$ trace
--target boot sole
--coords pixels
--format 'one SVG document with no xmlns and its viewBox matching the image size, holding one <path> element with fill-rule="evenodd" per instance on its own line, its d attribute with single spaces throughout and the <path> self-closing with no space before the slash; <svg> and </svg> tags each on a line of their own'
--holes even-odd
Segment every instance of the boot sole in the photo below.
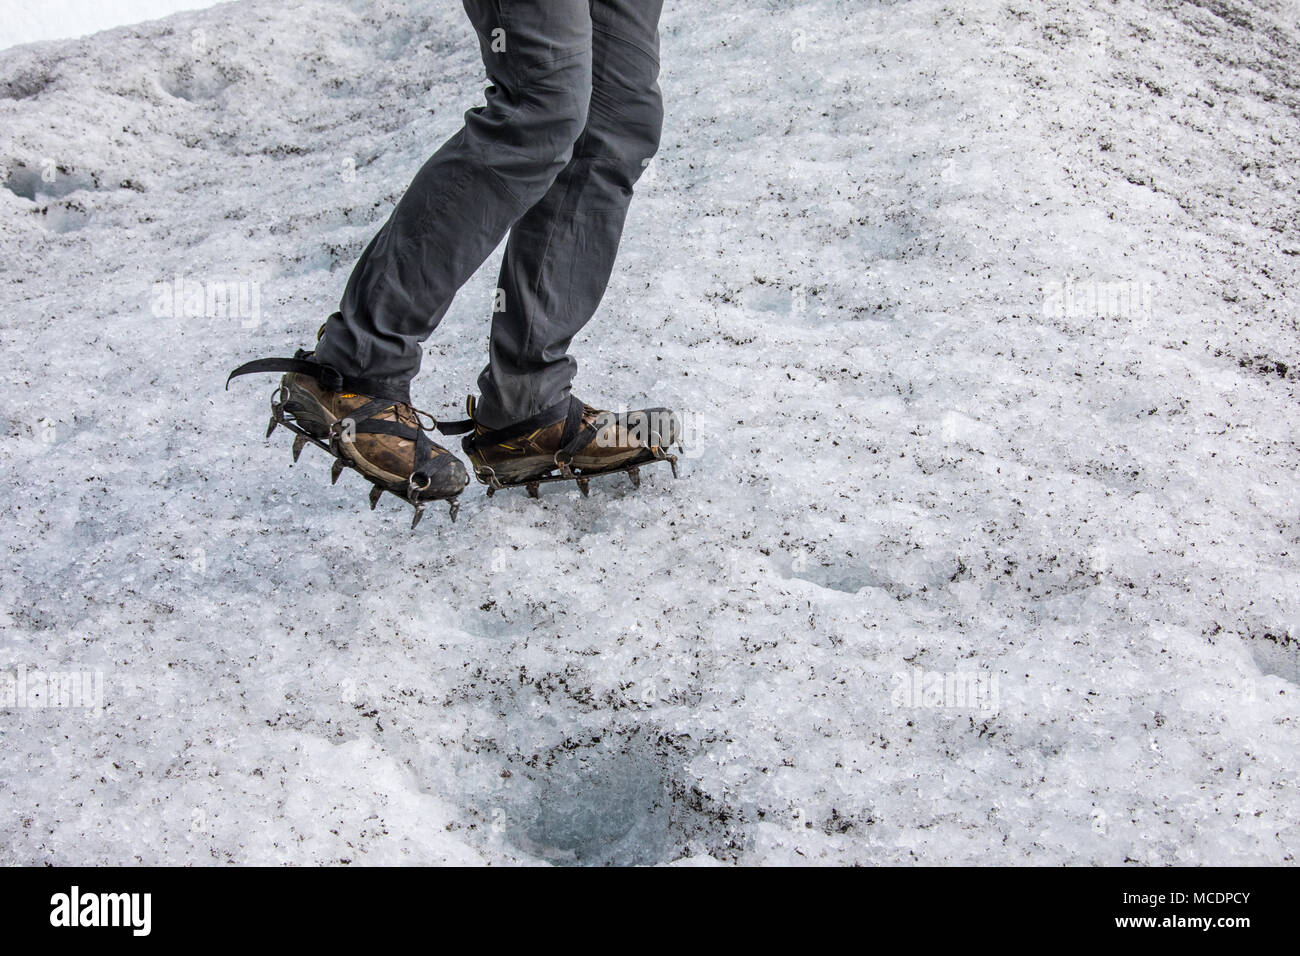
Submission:
<svg viewBox="0 0 1300 956">
<path fill-rule="evenodd" d="M 502 485 L 521 485 L 550 476 L 558 470 L 553 456 L 529 456 L 504 460 L 496 464 L 489 464 L 473 454 L 469 455 L 476 479 L 482 484 L 491 485 L 493 476 Z M 590 478 L 606 473 L 624 471 L 630 467 L 651 463 L 657 460 L 649 449 L 632 449 L 625 455 L 596 458 L 574 458 L 570 465 L 578 478 Z"/>
</svg>

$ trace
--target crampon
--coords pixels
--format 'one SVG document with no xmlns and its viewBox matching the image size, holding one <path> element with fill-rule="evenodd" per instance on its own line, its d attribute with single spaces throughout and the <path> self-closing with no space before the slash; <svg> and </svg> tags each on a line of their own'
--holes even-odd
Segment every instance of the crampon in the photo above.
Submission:
<svg viewBox="0 0 1300 956">
<path fill-rule="evenodd" d="M 678 457 L 667 452 L 674 442 L 681 451 L 681 426 L 675 414 L 663 408 L 617 413 L 595 409 L 574 398 L 514 426 L 492 431 L 474 422 L 474 399 L 467 404 L 473 431 L 462 440 L 462 447 L 472 463 L 476 479 L 486 486 L 489 498 L 499 490 L 523 486 L 530 497 L 539 498 L 541 484 L 573 481 L 583 496 L 588 496 L 590 480 L 600 475 L 627 474 L 634 487 L 640 487 L 640 467 L 657 462 L 668 462 L 675 478 L 678 474 Z"/>
<path fill-rule="evenodd" d="M 310 360 L 310 353 L 300 350 L 293 359 L 271 358 L 249 362 L 234 370 L 228 379 L 251 373 L 286 372 L 271 399 L 271 418 L 265 435 L 269 438 L 279 426 L 293 433 L 292 455 L 295 465 L 306 446 L 315 446 L 334 458 L 330 483 L 336 483 L 345 470 L 354 470 L 373 485 L 368 500 L 373 511 L 386 491 L 413 506 L 412 530 L 419 524 L 430 501 L 447 500 L 453 522 L 459 510 L 459 497 L 470 480 L 459 460 L 428 437 L 431 430 L 460 435 L 472 429 L 473 422 L 442 423 L 411 406 L 405 396 L 392 395 L 382 383 L 342 376 L 337 370 Z"/>
</svg>

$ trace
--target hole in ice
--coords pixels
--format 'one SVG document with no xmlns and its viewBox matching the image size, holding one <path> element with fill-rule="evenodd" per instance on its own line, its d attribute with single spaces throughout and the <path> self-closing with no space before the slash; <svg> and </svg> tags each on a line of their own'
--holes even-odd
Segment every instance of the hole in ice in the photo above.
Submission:
<svg viewBox="0 0 1300 956">
<path fill-rule="evenodd" d="M 39 203 L 60 199 L 80 190 L 99 188 L 93 178 L 81 173 L 70 173 L 51 163 L 47 166 L 33 166 L 20 162 L 10 169 L 4 181 L 4 187 L 19 197 Z"/>
<path fill-rule="evenodd" d="M 724 811 L 710 810 L 694 791 L 676 782 L 682 756 L 677 747 L 652 732 L 638 729 L 625 733 L 612 732 L 583 744 L 568 741 L 536 760 L 511 759 L 510 806 L 504 809 L 506 839 L 524 853 L 561 865 L 654 865 L 698 853 L 724 854 L 744 839 L 729 826 L 730 816 Z"/>
<path fill-rule="evenodd" d="M 215 99 L 234 82 L 235 77 L 209 63 L 191 63 L 187 62 L 177 67 L 162 79 L 161 84 L 164 90 L 171 96 L 189 102 L 201 102 Z"/>
<path fill-rule="evenodd" d="M 668 801 L 666 782 L 654 766 L 624 754 L 571 754 L 560 758 L 543 783 L 533 818 L 525 824 L 520 843 L 542 857 L 557 862 L 585 864 L 650 864 L 663 861 L 668 841 Z"/>
</svg>

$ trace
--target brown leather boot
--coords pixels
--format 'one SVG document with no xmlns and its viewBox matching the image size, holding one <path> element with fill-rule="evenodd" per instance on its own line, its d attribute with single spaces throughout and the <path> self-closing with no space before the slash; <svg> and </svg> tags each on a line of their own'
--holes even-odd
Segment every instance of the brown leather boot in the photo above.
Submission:
<svg viewBox="0 0 1300 956">
<path fill-rule="evenodd" d="M 465 467 L 455 455 L 429 438 L 429 430 L 447 428 L 399 397 L 372 397 L 367 392 L 384 392 L 383 384 L 345 378 L 332 368 L 313 362 L 310 353 L 300 351 L 293 359 L 263 359 L 243 365 L 230 376 L 269 371 L 286 371 L 272 403 L 272 418 L 267 437 L 280 425 L 296 433 L 292 454 L 295 462 L 308 442 L 336 457 L 331 477 L 334 482 L 350 466 L 373 484 L 369 502 L 373 510 L 386 490 L 415 506 L 413 528 L 420 522 L 427 500 L 450 500 L 453 521 L 458 510 L 456 500 L 470 482 Z"/>
<path fill-rule="evenodd" d="M 655 408 L 618 414 L 589 406 L 573 397 L 531 419 L 505 429 L 490 430 L 475 422 L 473 433 L 464 438 L 462 445 L 480 482 L 488 485 L 489 494 L 502 487 L 526 485 L 530 495 L 537 496 L 540 482 L 574 480 L 584 495 L 588 492 L 587 482 L 594 475 L 625 471 L 639 486 L 639 466 L 656 461 L 669 461 L 676 475 L 676 457 L 666 452 L 673 443 L 680 442 L 682 431 L 678 417 L 669 409 Z M 468 404 L 470 419 L 474 419 L 474 398 Z"/>
<path fill-rule="evenodd" d="M 373 482 L 404 496 L 413 483 L 419 499 L 444 499 L 461 493 L 470 481 L 465 467 L 453 453 L 429 439 L 419 441 L 427 433 L 419 411 L 408 404 L 347 392 L 329 391 L 307 374 L 285 374 L 281 384 L 284 413 L 294 416 L 294 422 L 317 438 L 334 437 L 345 461 Z M 416 446 L 424 444 L 423 455 Z"/>
</svg>

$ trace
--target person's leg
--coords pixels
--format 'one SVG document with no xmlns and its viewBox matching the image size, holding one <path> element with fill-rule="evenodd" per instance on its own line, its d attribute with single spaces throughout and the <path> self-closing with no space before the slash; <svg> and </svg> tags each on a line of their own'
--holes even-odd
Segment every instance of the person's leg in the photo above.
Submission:
<svg viewBox="0 0 1300 956">
<path fill-rule="evenodd" d="M 577 365 L 567 353 L 570 342 L 595 313 L 610 278 L 634 184 L 658 148 L 664 110 L 658 85 L 658 24 L 663 0 L 589 0 L 593 32 L 593 89 L 586 127 L 576 144 L 570 161 L 543 197 L 512 228 L 501 272 L 502 305 L 493 317 L 489 364 L 478 380 L 481 396 L 475 416 L 485 427 L 499 429 L 531 417 L 566 400 Z"/>
<path fill-rule="evenodd" d="M 348 376 L 368 378 L 403 391 L 420 368 L 421 343 L 437 327 L 457 292 L 498 244 L 512 224 L 544 195 L 571 158 L 574 143 L 585 127 L 591 90 L 592 23 L 589 0 L 462 0 L 478 35 L 490 83 L 485 106 L 468 111 L 464 126 L 420 170 L 388 220 L 363 253 L 351 274 L 337 314 L 329 318 L 315 358 Z"/>
</svg>

